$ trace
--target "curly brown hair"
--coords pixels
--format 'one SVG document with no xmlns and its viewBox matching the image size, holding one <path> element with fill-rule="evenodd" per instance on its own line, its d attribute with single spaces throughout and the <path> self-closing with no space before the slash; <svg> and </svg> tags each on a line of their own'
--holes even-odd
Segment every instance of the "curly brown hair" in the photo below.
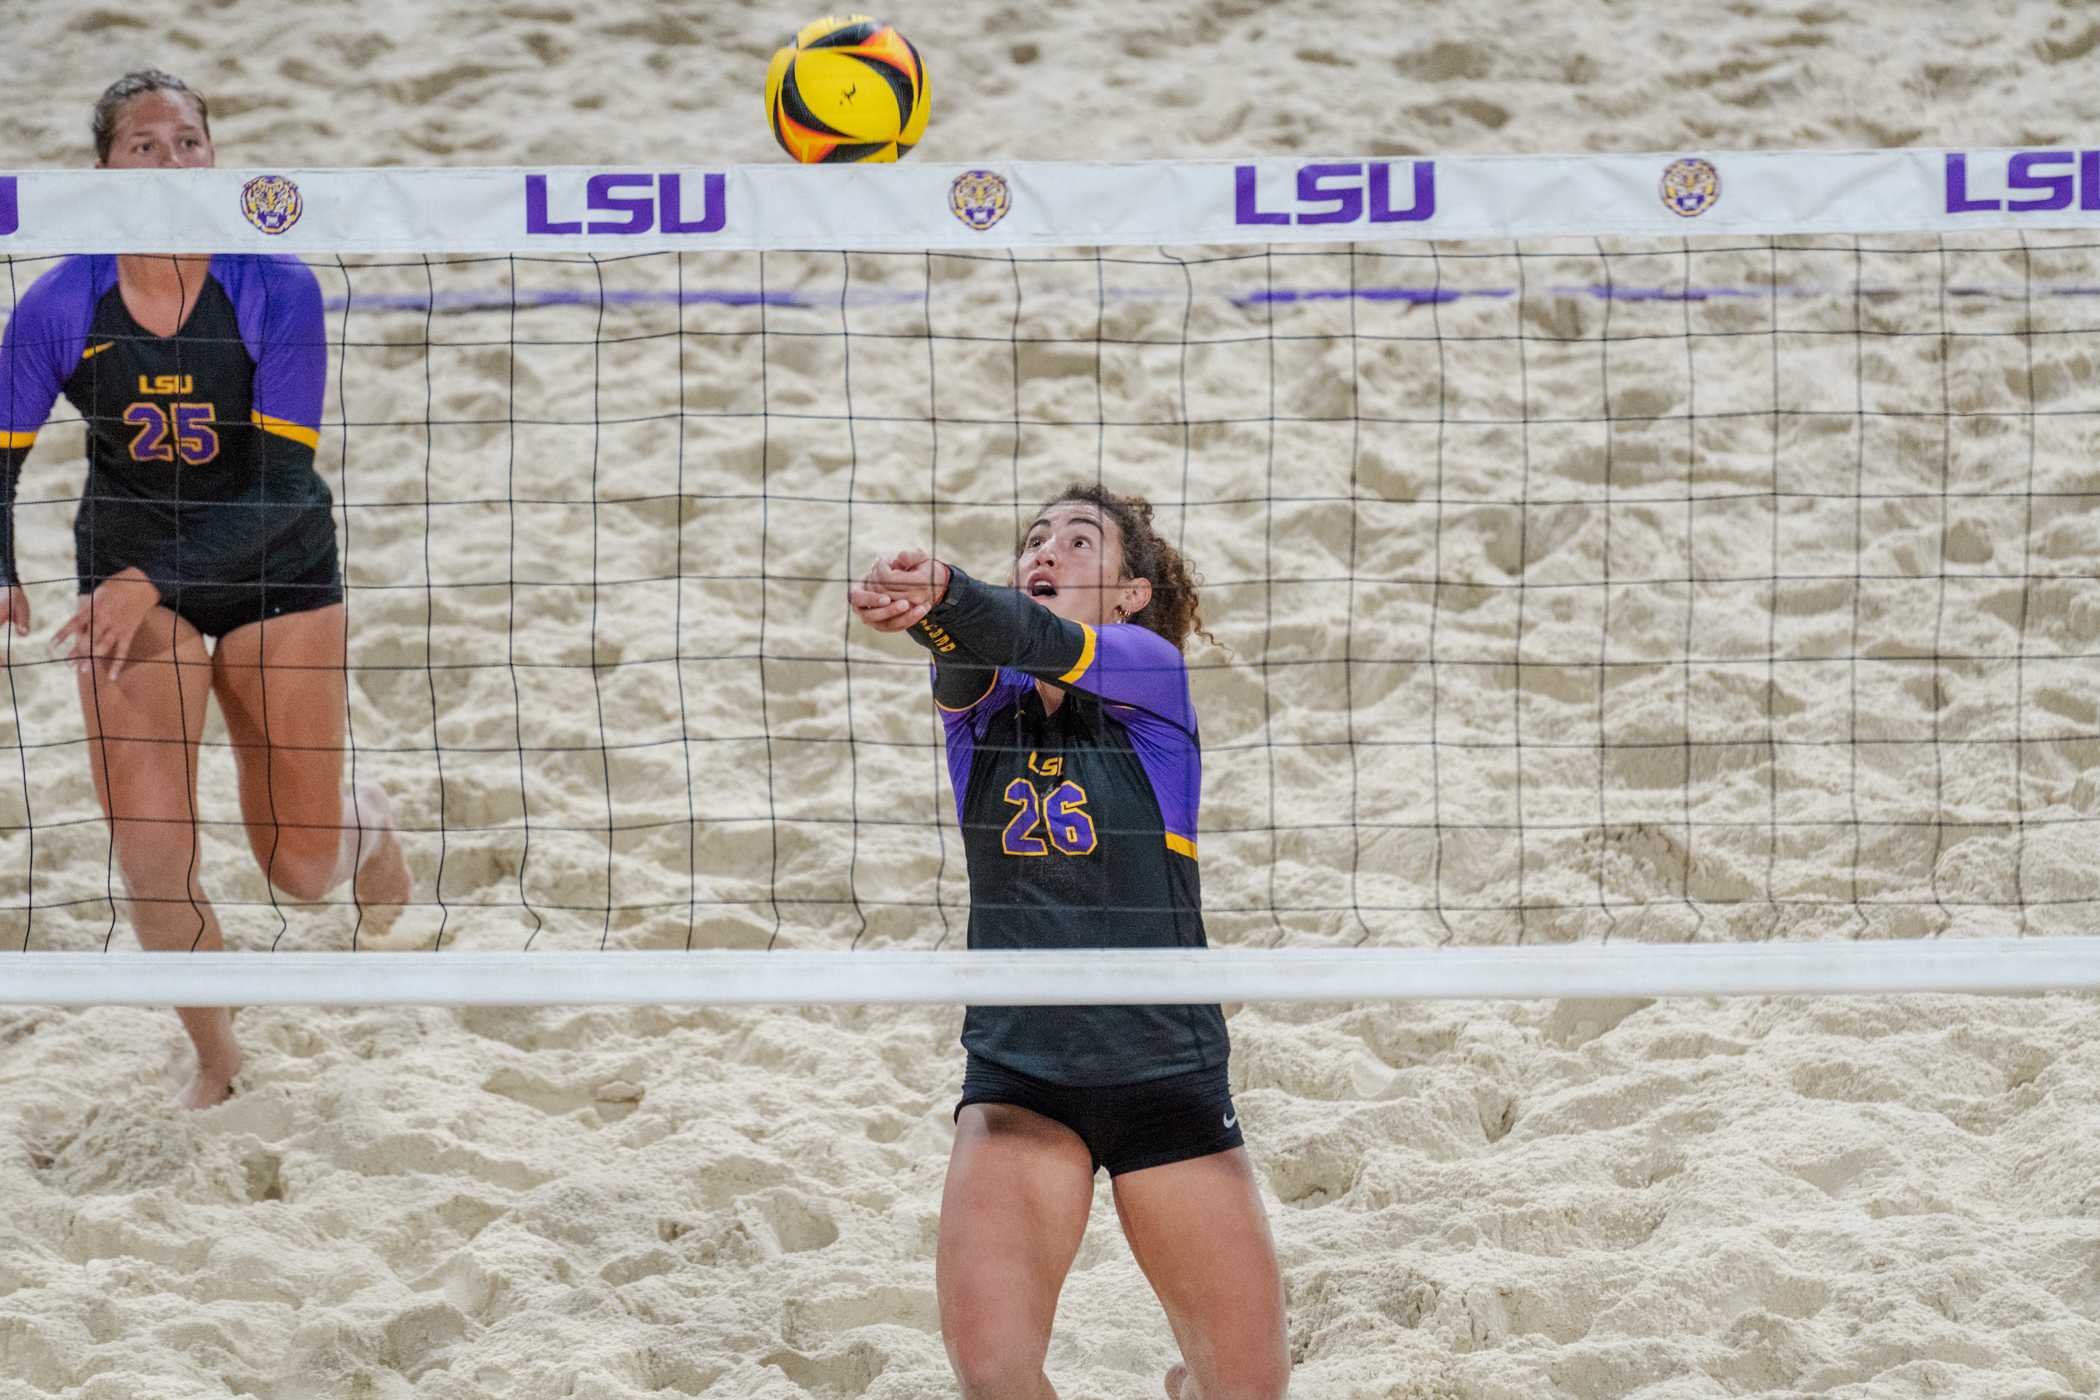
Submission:
<svg viewBox="0 0 2100 1400">
<path fill-rule="evenodd" d="M 1066 501 L 1091 504 L 1117 525 L 1122 541 L 1122 578 L 1150 580 L 1152 593 L 1146 606 L 1126 619 L 1155 633 L 1183 651 L 1189 636 L 1195 635 L 1216 646 L 1218 640 L 1202 626 L 1198 592 L 1201 580 L 1181 554 L 1156 531 L 1152 524 L 1153 506 L 1143 496 L 1115 494 L 1096 482 L 1073 482 L 1043 504 L 1042 512 Z"/>
</svg>

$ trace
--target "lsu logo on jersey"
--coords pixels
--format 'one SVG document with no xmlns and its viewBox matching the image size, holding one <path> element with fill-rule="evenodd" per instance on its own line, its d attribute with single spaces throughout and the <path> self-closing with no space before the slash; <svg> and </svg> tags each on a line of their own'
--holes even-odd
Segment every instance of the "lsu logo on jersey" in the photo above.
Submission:
<svg viewBox="0 0 2100 1400">
<path fill-rule="evenodd" d="M 303 200 L 297 185 L 287 177 L 264 174 L 244 184 L 241 194 L 241 210 L 248 222 L 260 232 L 273 236 L 286 232 L 297 223 L 303 211 Z"/>
<path fill-rule="evenodd" d="M 193 376 L 187 374 L 150 376 L 141 374 L 138 378 L 138 393 L 147 396 L 167 396 L 179 394 L 188 394 L 194 391 Z"/>
<path fill-rule="evenodd" d="M 951 211 L 956 218 L 970 227 L 981 231 L 990 228 L 1006 216 L 1011 206 L 1011 192 L 1007 181 L 997 173 L 982 169 L 965 171 L 951 182 L 949 201 Z"/>
</svg>

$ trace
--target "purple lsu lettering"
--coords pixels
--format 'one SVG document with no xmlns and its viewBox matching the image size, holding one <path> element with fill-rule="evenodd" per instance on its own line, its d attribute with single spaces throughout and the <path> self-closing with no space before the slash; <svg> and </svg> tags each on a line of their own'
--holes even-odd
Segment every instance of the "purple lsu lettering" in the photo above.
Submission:
<svg viewBox="0 0 2100 1400">
<path fill-rule="evenodd" d="M 15 177 L 0 177 L 0 237 L 11 235 L 19 230 L 19 216 L 17 190 L 17 181 Z"/>
<path fill-rule="evenodd" d="M 1430 219 L 1436 211 L 1434 161 L 1412 161 L 1412 203 L 1397 209 L 1392 202 L 1392 162 L 1377 161 L 1366 163 L 1313 163 L 1297 168 L 1294 209 L 1262 209 L 1257 166 L 1246 163 L 1235 167 L 1235 223 L 1239 225 L 1308 225 L 1357 223 L 1367 217 L 1370 223 L 1412 222 Z"/>
<path fill-rule="evenodd" d="M 2077 208 L 2083 211 L 2100 210 L 2100 150 L 2044 150 L 2016 152 L 2004 161 L 2003 168 L 1974 173 L 1979 189 L 2003 188 L 2007 196 L 1971 195 L 1970 153 L 1952 151 L 1945 156 L 1945 212 L 1952 214 L 1982 211 L 2037 212 Z"/>
<path fill-rule="evenodd" d="M 603 173 L 590 176 L 584 186 L 585 212 L 623 215 L 617 220 L 554 219 L 550 214 L 549 177 L 543 173 L 525 176 L 526 233 L 537 235 L 638 235 L 658 229 L 667 234 L 701 234 L 719 232 L 726 224 L 725 176 L 720 173 L 706 173 L 703 178 L 703 202 L 700 218 L 686 219 L 679 174 Z"/>
</svg>

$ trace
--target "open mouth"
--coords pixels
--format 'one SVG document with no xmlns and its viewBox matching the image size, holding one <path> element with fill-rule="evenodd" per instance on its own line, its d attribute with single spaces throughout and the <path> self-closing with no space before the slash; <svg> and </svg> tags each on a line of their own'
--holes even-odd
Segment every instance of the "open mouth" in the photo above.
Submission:
<svg viewBox="0 0 2100 1400">
<path fill-rule="evenodd" d="M 1030 579 L 1027 585 L 1026 592 L 1029 597 L 1038 599 L 1055 597 L 1058 591 L 1055 585 L 1049 579 L 1039 577 Z"/>
</svg>

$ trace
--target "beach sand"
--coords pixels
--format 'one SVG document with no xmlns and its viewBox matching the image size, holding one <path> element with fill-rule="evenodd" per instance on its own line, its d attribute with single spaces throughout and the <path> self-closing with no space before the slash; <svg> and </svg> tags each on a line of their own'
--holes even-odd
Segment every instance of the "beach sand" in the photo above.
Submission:
<svg viewBox="0 0 2100 1400">
<path fill-rule="evenodd" d="M 2100 281 L 2078 238 L 1676 249 L 1609 244 L 1300 250 L 986 259 L 804 255 L 317 267 L 341 339 L 319 462 L 342 507 L 357 776 L 385 783 L 404 822 L 420 903 L 377 939 L 344 910 L 274 903 L 245 851 L 225 748 L 204 754 L 205 877 L 237 948 L 960 947 L 968 895 L 918 653 L 846 626 L 840 585 L 879 549 L 923 542 L 995 576 L 1020 512 L 1074 476 L 1146 492 L 1203 573 L 1216 646 L 1191 652 L 1205 741 L 1204 884 L 1214 942 L 1285 946 L 2090 933 L 2100 902 L 2090 837 L 2100 804 L 2094 355 L 2085 300 L 2004 293 Z M 165 1010 L 0 1010 L 0 1397 L 916 1397 L 954 1394 L 937 1328 L 931 1261 L 960 1057 L 959 1008 L 244 1011 L 235 1020 L 249 1058 L 232 1102 L 195 1115 L 167 1107 L 190 1052 Z M 1253 1006 L 1232 1011 L 1233 1083 L 1284 1264 L 1297 1395 L 1316 1400 L 1697 1400 L 1725 1396 L 2043 1400 L 2100 1390 L 2100 1017 L 2090 996 Z M 2080 5 L 932 5 L 888 10 L 927 56 L 936 108 L 917 161 L 2069 144 L 2092 140 L 2100 27 Z M 4 33 L 34 61 L 0 119 L 7 166 L 83 166 L 91 101 L 122 70 L 157 63 L 208 91 L 224 166 L 705 164 L 779 160 L 758 108 L 763 61 L 804 14 L 751 5 L 147 4 L 5 8 Z M 69 674 L 43 648 L 68 606 L 80 429 L 58 424 L 25 471 L 16 530 L 39 626 L 14 652 L 0 813 L 0 884 L 9 947 L 126 948 Z M 1176 1351 L 1102 1191 L 1062 1303 L 1048 1371 L 1067 1400 L 1153 1396 Z M 1444 304 L 1251 301 L 1258 292 L 1356 281 L 1526 290 Z M 1555 289 L 1786 284 L 1777 354 L 1766 299 L 1614 301 Z M 611 308 L 399 309 L 511 289 L 636 294 Z M 757 287 L 811 306 L 675 305 L 665 291 Z M 1908 288 L 1858 307 L 1854 281 Z"/>
</svg>

